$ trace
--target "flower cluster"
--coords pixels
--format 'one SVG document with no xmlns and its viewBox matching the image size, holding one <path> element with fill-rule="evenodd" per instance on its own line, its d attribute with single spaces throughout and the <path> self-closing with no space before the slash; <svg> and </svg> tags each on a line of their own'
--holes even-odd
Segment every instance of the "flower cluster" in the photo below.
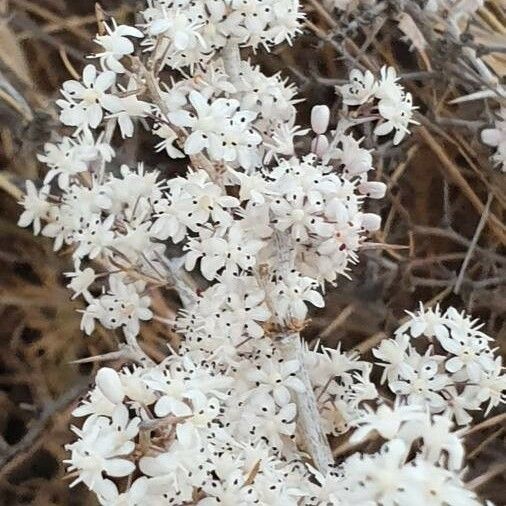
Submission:
<svg viewBox="0 0 506 506">
<path fill-rule="evenodd" d="M 249 276 L 248 284 L 270 301 L 276 299 L 264 320 L 303 322 L 307 312 L 306 302 L 322 307 L 323 301 L 318 289 L 325 281 L 333 282 L 354 263 L 366 232 L 379 228 L 380 217 L 363 211 L 364 198 L 382 198 L 386 185 L 368 180 L 373 158 L 343 127 L 334 133 L 332 143 L 320 143 L 314 154 L 301 156 L 295 152 L 294 136 L 304 134 L 295 124 L 295 89 L 278 75 L 269 77 L 245 60 L 228 65 L 225 55 L 191 78 L 150 88 L 149 71 L 134 76 L 129 69 L 135 48 L 132 40 L 141 39 L 145 32 L 111 21 L 95 40 L 105 50 L 96 54 L 103 70 L 87 64 L 81 81 L 66 81 L 59 103 L 62 123 L 75 129 L 74 135 L 46 145 L 41 159 L 50 168 L 41 190 L 29 183 L 20 226 L 34 225 L 34 231 L 55 239 L 55 249 L 71 246 L 76 270 L 70 273 L 70 287 L 87 301 L 81 328 L 91 334 L 97 320 L 108 329 L 121 328 L 128 339 L 139 333 L 139 322 L 151 318 L 149 289 L 174 283 L 174 267 L 165 254 L 167 240 L 183 244 L 185 267 L 192 270 L 197 264 L 206 280 Z M 141 163 L 134 170 L 124 165 L 113 172 L 115 154 L 108 141 L 117 126 L 124 138 L 133 135 L 135 122 L 151 118 L 153 134 L 162 139 L 155 147 L 173 157 L 188 155 L 195 166 L 184 177 L 164 178 L 156 171 L 146 171 Z M 318 141 L 324 139 L 329 120 L 328 108 L 319 106 L 326 119 L 313 124 Z M 89 259 L 99 263 L 102 270 L 115 272 L 107 284 L 96 283 L 105 274 L 83 264 Z M 175 13 L 169 4 L 161 10 L 165 19 Z M 93 133 L 105 123 L 104 132 Z M 159 40 L 166 41 L 166 34 L 158 34 Z"/>
<path fill-rule="evenodd" d="M 83 327 L 89 334 L 93 329 L 96 318 L 108 329 L 123 328 L 126 334 L 137 335 L 139 328 L 139 320 L 150 319 L 149 297 L 143 293 L 147 282 L 161 284 L 166 283 L 165 268 L 160 259 L 166 247 L 153 241 L 152 224 L 149 219 L 154 213 L 153 206 L 161 194 L 160 185 L 157 181 L 157 172 L 145 172 L 141 164 L 135 171 L 123 165 L 118 176 L 103 172 L 104 165 L 112 155 L 111 148 L 84 136 L 71 140 L 65 137 L 59 144 L 46 144 L 46 155 L 42 157 L 51 167 L 46 178 L 46 183 L 56 176 L 62 194 L 52 194 L 48 183 L 38 191 L 31 182 L 27 183 L 28 191 L 23 202 L 25 209 L 20 219 L 20 225 L 26 226 L 33 222 L 35 231 L 54 239 L 54 248 L 58 251 L 63 245 L 72 246 L 75 270 L 67 275 L 71 280 L 69 286 L 77 296 L 81 294 L 89 305 L 83 315 Z M 102 265 L 102 269 L 116 272 L 109 277 L 109 289 L 104 288 L 104 293 L 95 298 L 90 290 L 96 280 L 104 275 L 82 264 L 88 259 L 97 259 Z M 98 172 L 89 172 L 90 167 L 95 167 Z"/>
<path fill-rule="evenodd" d="M 304 363 L 308 371 L 315 394 L 319 401 L 323 427 L 326 433 L 336 436 L 347 432 L 352 424 L 367 413 L 367 401 L 372 401 L 378 397 L 378 393 L 370 378 L 373 365 L 369 362 L 360 360 L 357 354 L 343 352 L 339 349 L 325 348 L 306 352 Z"/>
<path fill-rule="evenodd" d="M 292 155 L 294 153 L 293 138 L 297 131 L 294 127 L 295 117 L 295 90 L 293 86 L 282 80 L 279 74 L 269 77 L 246 61 L 240 61 L 236 78 L 230 79 L 221 66 L 211 66 L 196 80 L 179 83 L 165 89 L 161 95 L 163 109 L 168 112 L 168 119 L 172 127 L 162 127 L 157 135 L 173 137 L 173 129 L 184 129 L 187 135 L 183 148 L 185 154 L 190 155 L 204 154 L 212 161 L 247 170 L 261 167 L 264 157 L 268 154 Z M 163 116 L 163 111 L 158 111 L 159 115 Z"/>
<path fill-rule="evenodd" d="M 137 86 L 136 81 L 132 78 L 123 86 L 117 82 L 117 76 L 113 71 L 105 70 L 99 73 L 94 65 L 90 64 L 85 67 L 81 81 L 72 80 L 64 83 L 62 90 L 63 99 L 58 100 L 57 104 L 61 109 L 60 119 L 62 123 L 68 126 L 76 127 L 76 134 L 84 130 L 97 128 L 101 123 L 104 116 L 117 120 L 123 137 L 132 137 L 134 130 L 134 119 L 147 117 L 150 113 L 152 108 L 150 103 L 138 99 L 137 95 L 140 91 Z"/>
<path fill-rule="evenodd" d="M 201 352 L 188 343 L 189 348 L 184 356 L 171 356 L 158 365 L 127 367 L 118 372 L 108 368 L 99 369 L 96 379 L 96 386 L 85 401 L 74 411 L 74 415 L 87 417 L 81 429 L 75 429 L 78 439 L 67 447 L 71 454 L 68 462 L 77 475 L 75 483 L 82 482 L 95 492 L 103 505 L 132 504 L 137 496 L 153 504 L 183 504 L 200 496 L 199 505 L 218 504 L 275 504 L 282 500 L 295 505 L 302 492 L 297 481 L 298 476 L 310 486 L 303 474 L 308 472 L 297 454 L 294 422 L 296 414 L 293 391 L 304 391 L 304 385 L 294 376 L 300 366 L 296 360 L 286 361 L 272 348 L 260 356 L 255 346 L 244 344 L 231 370 L 230 363 L 214 361 L 211 354 Z M 135 470 L 140 475 L 124 493 L 119 492 L 113 478 L 130 476 Z"/>
<path fill-rule="evenodd" d="M 340 175 L 314 155 L 283 160 L 270 170 L 250 175 L 229 168 L 223 185 L 214 182 L 203 169 L 169 180 L 158 180 L 158 172 L 146 172 L 141 164 L 135 171 L 123 165 L 118 176 L 92 173 L 83 181 L 81 172 L 74 174 L 74 167 L 101 167 L 112 153 L 92 143 L 86 149 L 65 139 L 60 144 L 47 146 L 45 159 L 52 158 L 52 167 L 47 179 L 58 174 L 61 196 L 51 194 L 48 184 L 38 191 L 29 183 L 20 224 L 26 226 L 33 222 L 36 231 L 55 239 L 55 250 L 67 245 L 75 245 L 74 256 L 76 267 L 70 286 L 79 295 L 83 295 L 89 305 L 83 316 L 83 326 L 88 333 L 92 331 L 94 319 L 98 319 L 108 328 L 130 329 L 134 335 L 138 333 L 138 320 L 149 318 L 149 299 L 143 292 L 147 283 L 162 285 L 170 282 L 164 257 L 165 245 L 161 242 L 169 238 L 175 243 L 185 240 L 185 266 L 192 270 L 198 261 L 202 273 L 207 280 L 236 275 L 250 275 L 250 285 L 268 292 L 271 299 L 276 298 L 276 314 L 279 319 L 303 320 L 306 314 L 305 300 L 322 307 L 323 301 L 317 290 L 319 283 L 336 280 L 336 275 L 346 273 L 349 263 L 354 262 L 365 231 L 377 229 L 380 218 L 362 211 L 363 197 L 378 185 L 382 195 L 384 184 L 367 182 L 368 163 L 357 167 L 353 154 L 360 149 L 351 136 L 343 136 L 341 152 L 334 157 L 345 167 Z M 103 295 L 94 298 L 88 290 L 97 277 L 87 268 L 81 271 L 81 264 L 86 258 L 97 259 L 111 271 L 120 271 L 112 277 Z M 278 268 L 278 241 L 281 234 L 285 237 L 285 246 L 290 245 L 290 269 L 285 273 Z M 239 197 L 230 196 L 226 190 L 235 190 Z M 268 276 L 261 276 L 260 264 Z M 77 165 L 67 164 L 70 157 Z"/>
<path fill-rule="evenodd" d="M 380 79 L 376 80 L 373 74 L 369 71 L 362 72 L 355 68 L 350 75 L 350 82 L 344 85 L 337 86 L 336 90 L 342 97 L 344 104 L 350 106 L 367 106 L 372 108 L 371 112 L 377 111 L 379 121 L 375 128 L 374 133 L 379 136 L 386 135 L 394 131 L 393 143 L 397 146 L 409 131 L 409 124 L 418 124 L 412 117 L 414 108 L 411 94 L 404 91 L 393 67 L 382 67 Z"/>
<path fill-rule="evenodd" d="M 204 317 L 202 303 L 194 313 L 181 315 L 180 328 L 192 329 L 178 355 L 173 354 L 157 365 L 149 361 L 124 367 L 118 372 L 106 367 L 98 370 L 95 387 L 74 411 L 75 417 L 86 417 L 81 429 L 73 428 L 78 439 L 66 447 L 71 452 L 68 461 L 76 483 L 83 482 L 108 506 L 130 504 L 142 499 L 156 505 L 183 504 L 192 500 L 200 506 L 227 504 L 345 505 L 379 503 L 399 506 L 408 503 L 453 506 L 481 504 L 473 492 L 466 488 L 461 477 L 464 455 L 462 432 L 454 430 L 453 415 L 459 423 L 465 423 L 451 407 L 456 404 L 448 401 L 445 412 L 434 414 L 430 402 L 415 402 L 407 395 L 399 395 L 393 407 L 380 402 L 374 407 L 378 394 L 370 380 L 371 364 L 338 349 L 302 349 L 302 361 L 285 358 L 276 342 L 268 339 L 205 339 L 203 327 L 199 330 L 198 319 Z M 307 464 L 296 427 L 299 397 L 307 392 L 310 387 L 318 400 L 319 415 L 327 433 L 336 435 L 352 429 L 351 444 L 359 444 L 366 440 L 383 441 L 373 453 L 353 453 L 324 473 Z M 419 312 L 397 332 L 396 339 L 410 330 L 412 335 L 441 338 L 460 331 L 462 336 L 471 329 L 473 339 L 479 339 L 476 329 L 467 317 L 450 308 L 444 317 L 430 311 Z M 386 340 L 374 354 L 382 359 L 394 341 Z M 252 292 L 250 305 L 260 319 L 263 308 Z M 403 371 L 414 371 L 412 349 L 406 357 Z M 301 366 L 310 371 L 310 383 L 304 383 L 298 376 Z M 129 486 L 120 492 L 116 478 L 130 477 Z M 452 357 L 450 369 L 475 368 L 469 362 L 459 368 Z M 396 376 L 392 360 L 385 376 Z M 223 294 L 213 293 L 220 301 L 215 305 L 223 305 Z M 420 370 L 422 376 L 426 374 L 428 358 Z M 224 320 L 232 321 L 226 310 L 221 314 Z M 234 305 L 234 297 L 229 297 L 224 304 Z"/>
<path fill-rule="evenodd" d="M 204 97 L 204 89 L 184 93 L 180 85 L 162 95 L 166 105 L 177 103 L 176 92 L 182 100 L 188 99 L 197 110 L 197 116 L 178 107 L 168 117 L 179 127 L 194 125 L 186 139 L 184 149 L 188 155 L 204 151 L 211 159 L 230 163 L 221 172 L 211 173 L 203 169 L 190 171 L 185 177 L 162 179 L 157 171 L 146 171 L 141 163 L 135 170 L 122 165 L 117 176 L 106 170 L 115 153 L 101 134 L 95 139 L 87 127 L 74 137 L 47 144 L 42 159 L 50 168 L 43 187 L 38 191 L 29 183 L 20 224 L 26 226 L 33 222 L 35 231 L 54 239 L 56 249 L 73 244 L 76 271 L 70 274 L 72 289 L 87 300 L 88 307 L 83 316 L 83 328 L 90 334 L 97 319 L 108 328 L 122 328 L 128 336 L 138 334 L 139 321 L 150 318 L 149 298 L 144 292 L 147 284 L 166 285 L 170 280 L 163 241 L 184 242 L 186 268 L 193 269 L 198 261 L 202 274 L 210 281 L 220 277 L 248 275 L 250 285 L 276 299 L 276 311 L 271 315 L 280 320 L 304 321 L 307 301 L 318 306 L 324 305 L 317 286 L 326 281 L 333 282 L 354 263 L 365 232 L 378 229 L 380 217 L 362 210 L 365 197 L 382 198 L 385 184 L 368 180 L 373 158 L 349 133 L 335 133 L 332 142 L 320 143 L 317 154 L 281 159 L 273 165 L 251 173 L 252 168 L 261 163 L 265 153 L 259 145 L 262 136 L 253 129 L 243 130 L 257 113 L 240 109 L 240 100 L 223 97 L 210 101 Z M 292 91 L 276 78 L 270 81 L 272 89 L 281 89 L 277 119 L 262 112 L 277 93 L 242 90 L 238 96 L 253 109 L 259 109 L 265 135 L 293 119 Z M 117 271 L 102 295 L 94 298 L 88 289 L 97 277 L 89 269 L 81 270 L 81 264 L 86 258 L 99 260 L 109 271 Z M 319 107 L 312 125 L 318 135 L 316 141 L 324 139 L 329 109 Z M 289 258 L 279 263 L 279 243 L 281 236 Z M 248 63 L 243 69 L 259 74 Z M 284 149 L 287 155 L 293 154 L 293 143 L 290 139 L 291 150 Z M 224 79 L 223 73 L 216 73 L 218 83 Z M 232 115 L 228 124 L 223 115 Z M 326 118 L 322 123 L 318 118 L 323 113 Z"/>
<path fill-rule="evenodd" d="M 200 506 L 402 504 L 475 505 L 478 499 L 461 483 L 462 442 L 452 423 L 468 424 L 469 412 L 487 401 L 490 409 L 503 401 L 501 363 L 489 348 L 489 339 L 465 314 L 423 310 L 373 352 L 385 369 L 383 378 L 397 397 L 393 408 L 381 402 L 372 378 L 372 364 L 340 349 L 303 346 L 298 332 L 306 323 L 308 304 L 322 308 L 324 286 L 347 275 L 368 233 L 379 229 L 381 217 L 366 210 L 367 200 L 382 198 L 387 186 L 373 179 L 373 154 L 353 137 L 352 126 L 376 120 L 376 135 L 394 134 L 394 145 L 400 142 L 413 122 L 411 96 L 400 87 L 394 69 L 384 68 L 378 81 L 370 72 L 352 71 L 348 85 L 338 87 L 345 107 L 333 131 L 329 108 L 323 105 L 312 108 L 310 154 L 296 147 L 295 137 L 309 134 L 295 124 L 296 89 L 279 75 L 267 76 L 249 61 L 240 61 L 239 46 L 270 47 L 297 34 L 301 17 L 297 0 L 149 0 L 140 25 L 133 27 L 107 20 L 94 41 L 102 48 L 93 56 L 98 64 L 84 67 L 82 78 L 63 84 L 60 119 L 73 133 L 47 144 L 39 159 L 49 167 L 41 189 L 28 181 L 19 224 L 54 240 L 54 248 L 71 251 L 75 270 L 67 274 L 73 297 L 83 297 L 82 329 L 90 335 L 98 323 L 109 330 L 122 330 L 126 341 L 115 356 L 128 361 L 118 372 L 106 366 L 98 370 L 93 388 L 73 413 L 85 421 L 73 428 L 77 439 L 67 446 L 70 475 L 95 493 L 101 504 L 111 506 L 196 504 Z M 153 134 L 153 148 L 171 158 L 188 158 L 188 171 L 152 170 L 141 163 L 120 164 L 110 143 L 116 131 L 124 138 L 134 135 L 137 124 Z M 142 322 L 153 318 L 172 325 L 181 337 L 181 345 L 156 364 L 137 344 Z M 327 439 L 350 432 L 352 444 L 375 438 L 385 440 L 367 453 L 356 453 L 335 463 Z M 162 287 L 176 288 L 184 307 L 172 321 L 152 308 L 151 297 Z M 183 72 L 165 83 L 159 73 L 166 66 Z M 411 342 L 423 335 L 430 341 L 423 352 Z M 192 279 L 186 271 L 202 274 Z"/>
<path fill-rule="evenodd" d="M 484 143 L 492 147 L 496 148 L 496 151 L 492 157 L 493 163 L 501 168 L 502 172 L 506 172 L 506 108 L 502 107 L 498 113 L 498 117 L 496 120 L 493 128 L 486 128 L 481 133 L 481 138 Z"/>
<path fill-rule="evenodd" d="M 177 69 L 184 67 L 193 68 L 207 64 L 214 56 L 230 42 L 255 49 L 260 46 L 267 49 L 286 40 L 290 42 L 293 36 L 300 32 L 300 22 L 302 18 L 298 0 L 200 0 L 196 1 L 184 0 L 149 0 L 147 9 L 142 12 L 145 23 L 143 27 L 146 36 L 143 45 L 153 53 L 153 58 L 162 58 L 162 64 Z"/>
<path fill-rule="evenodd" d="M 432 417 L 415 410 L 410 406 L 396 406 L 393 410 L 382 404 L 376 412 L 372 412 L 357 420 L 358 429 L 350 440 L 354 442 L 360 442 L 373 433 L 386 441 L 375 454 L 355 453 L 344 461 L 338 468 L 343 477 L 341 486 L 345 491 L 340 495 L 345 501 L 333 504 L 387 504 L 396 505 L 413 504 L 418 505 L 477 506 L 481 504 L 474 492 L 466 489 L 458 472 L 462 466 L 464 450 L 459 434 L 451 431 L 452 425 L 449 419 L 444 415 Z"/>
<path fill-rule="evenodd" d="M 487 404 L 486 413 L 506 400 L 503 392 L 506 388 L 506 375 L 502 374 L 502 358 L 494 355 L 494 351 L 490 346 L 491 338 L 479 329 L 483 326 L 465 314 L 451 308 L 442 313 L 438 307 L 425 310 L 422 306 L 419 311 L 411 315 L 410 319 L 397 330 L 394 339 L 384 340 L 373 352 L 384 370 L 381 382 L 386 382 L 398 400 L 406 401 L 410 405 L 422 406 L 433 413 L 450 413 L 459 425 L 468 424 L 472 419 L 470 412 L 480 411 L 482 405 Z"/>
</svg>

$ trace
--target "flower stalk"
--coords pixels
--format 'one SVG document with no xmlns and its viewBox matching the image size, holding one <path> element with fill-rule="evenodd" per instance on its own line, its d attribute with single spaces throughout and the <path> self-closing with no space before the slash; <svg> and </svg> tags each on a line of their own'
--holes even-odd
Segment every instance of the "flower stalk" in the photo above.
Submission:
<svg viewBox="0 0 506 506">
<path fill-rule="evenodd" d="M 294 393 L 298 410 L 297 415 L 297 429 L 300 437 L 307 452 L 310 456 L 315 467 L 325 476 L 333 465 L 334 460 L 327 436 L 326 436 L 321 424 L 321 419 L 313 387 L 304 363 L 304 345 L 301 337 L 298 332 L 288 334 L 277 337 L 277 346 L 285 360 L 296 360 L 300 363 L 300 367 L 297 373 L 297 377 L 301 380 L 304 386 L 304 391 Z"/>
</svg>

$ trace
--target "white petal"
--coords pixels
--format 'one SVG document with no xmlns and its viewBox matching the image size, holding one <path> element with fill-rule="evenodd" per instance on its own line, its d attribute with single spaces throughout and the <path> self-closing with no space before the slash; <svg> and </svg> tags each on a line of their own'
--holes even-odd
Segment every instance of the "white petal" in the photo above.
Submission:
<svg viewBox="0 0 506 506">
<path fill-rule="evenodd" d="M 131 462 L 124 459 L 110 459 L 106 461 L 104 466 L 105 472 L 112 477 L 123 477 L 128 475 L 135 470 L 135 464 Z"/>
<path fill-rule="evenodd" d="M 191 155 L 201 152 L 208 144 L 208 139 L 204 138 L 201 132 L 197 131 L 192 133 L 185 142 L 184 149 L 186 154 Z"/>
<path fill-rule="evenodd" d="M 119 375 L 113 368 L 103 367 L 97 372 L 96 379 L 96 385 L 107 399 L 116 404 L 121 403 L 124 397 L 123 389 Z"/>
</svg>

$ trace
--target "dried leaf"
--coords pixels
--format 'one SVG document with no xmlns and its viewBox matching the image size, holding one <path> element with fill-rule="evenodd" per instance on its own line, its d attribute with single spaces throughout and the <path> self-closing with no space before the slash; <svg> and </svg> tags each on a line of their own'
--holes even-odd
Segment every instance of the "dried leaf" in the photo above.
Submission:
<svg viewBox="0 0 506 506">
<path fill-rule="evenodd" d="M 28 65 L 25 58 L 24 53 L 18 42 L 15 34 L 5 22 L 0 23 L 0 59 L 6 66 L 9 70 L 15 74 L 17 78 L 21 80 L 25 85 L 32 86 L 33 83 L 30 74 Z"/>
<path fill-rule="evenodd" d="M 406 13 L 401 13 L 397 19 L 399 28 L 405 35 L 416 49 L 420 53 L 424 51 L 427 46 L 427 42 L 423 35 L 410 15 Z"/>
</svg>

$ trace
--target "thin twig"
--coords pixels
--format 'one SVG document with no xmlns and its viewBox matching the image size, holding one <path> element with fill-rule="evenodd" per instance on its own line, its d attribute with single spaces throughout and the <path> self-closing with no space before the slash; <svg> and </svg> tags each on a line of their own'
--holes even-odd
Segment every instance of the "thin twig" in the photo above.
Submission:
<svg viewBox="0 0 506 506">
<path fill-rule="evenodd" d="M 501 424 L 506 423 L 506 413 L 502 413 L 491 418 L 487 419 L 480 423 L 466 430 L 463 435 L 466 437 L 470 435 L 493 426 Z"/>
<path fill-rule="evenodd" d="M 459 293 L 464 277 L 465 272 L 472 257 L 478 241 L 482 231 L 488 218 L 490 208 L 493 198 L 492 194 L 489 194 L 485 207 L 472 239 L 465 258 L 463 262 L 458 276 L 455 284 L 454 291 L 455 295 Z"/>
<path fill-rule="evenodd" d="M 503 462 L 490 467 L 488 471 L 472 480 L 466 483 L 466 487 L 472 490 L 476 490 L 480 488 L 488 482 L 497 476 L 506 472 L 506 462 Z"/>
<path fill-rule="evenodd" d="M 87 379 L 77 384 L 68 390 L 55 400 L 46 405 L 36 421 L 21 440 L 10 448 L 6 453 L 0 456 L 0 479 L 11 471 L 11 467 L 9 463 L 29 450 L 33 446 L 35 442 L 45 431 L 48 423 L 56 413 L 65 408 L 72 403 L 84 392 L 88 389 L 89 383 Z"/>
</svg>

